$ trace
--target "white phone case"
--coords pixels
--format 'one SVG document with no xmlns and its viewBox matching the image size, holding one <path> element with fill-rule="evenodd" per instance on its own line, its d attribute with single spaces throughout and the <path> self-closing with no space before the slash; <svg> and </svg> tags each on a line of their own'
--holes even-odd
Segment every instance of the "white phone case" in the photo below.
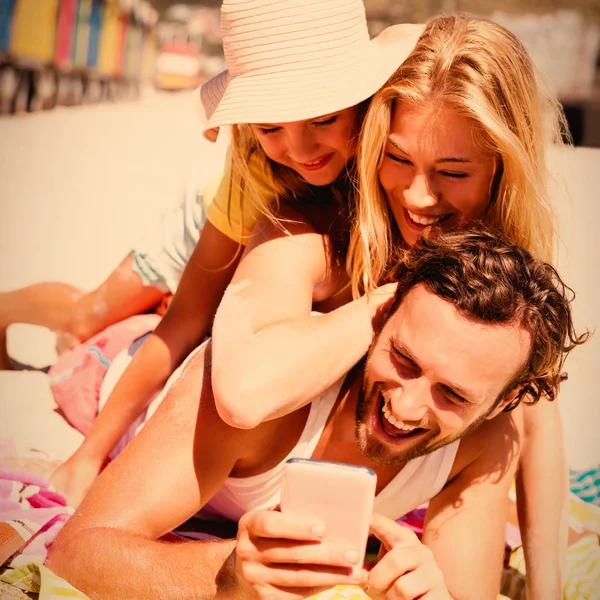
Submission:
<svg viewBox="0 0 600 600">
<path fill-rule="evenodd" d="M 326 539 L 345 544 L 355 549 L 364 560 L 369 531 L 370 519 L 373 509 L 377 481 L 376 474 L 370 469 L 353 465 L 308 459 L 289 459 L 286 464 L 284 473 L 281 496 L 281 512 L 294 513 L 302 516 L 320 518 L 326 525 Z M 362 561 L 357 567 L 362 568 Z"/>
</svg>

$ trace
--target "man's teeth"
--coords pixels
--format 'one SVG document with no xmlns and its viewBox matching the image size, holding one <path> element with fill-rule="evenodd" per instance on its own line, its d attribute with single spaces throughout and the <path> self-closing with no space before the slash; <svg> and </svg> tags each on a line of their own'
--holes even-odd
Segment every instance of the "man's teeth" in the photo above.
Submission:
<svg viewBox="0 0 600 600">
<path fill-rule="evenodd" d="M 418 428 L 417 426 L 409 425 L 398 419 L 392 414 L 388 402 L 384 402 L 383 413 L 387 421 L 397 428 L 407 432 L 412 431 Z"/>
<path fill-rule="evenodd" d="M 431 217 L 427 217 L 423 216 L 407 211 L 411 219 L 415 222 L 422 225 L 431 225 L 441 220 L 444 216 Z"/>
</svg>

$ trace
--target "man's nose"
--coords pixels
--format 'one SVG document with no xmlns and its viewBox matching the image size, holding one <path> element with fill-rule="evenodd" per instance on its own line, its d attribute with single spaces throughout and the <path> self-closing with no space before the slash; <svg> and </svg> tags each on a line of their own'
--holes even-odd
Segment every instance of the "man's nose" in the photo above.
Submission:
<svg viewBox="0 0 600 600">
<path fill-rule="evenodd" d="M 429 385 L 424 377 L 420 377 L 403 383 L 392 391 L 389 395 L 390 407 L 393 414 L 397 419 L 415 424 L 420 423 L 425 419 L 428 409 L 428 399 L 430 395 Z"/>
<path fill-rule="evenodd" d="M 416 174 L 410 183 L 409 187 L 404 190 L 404 196 L 408 210 L 417 210 L 432 207 L 437 203 L 437 194 L 432 190 L 431 183 L 425 174 Z"/>
</svg>

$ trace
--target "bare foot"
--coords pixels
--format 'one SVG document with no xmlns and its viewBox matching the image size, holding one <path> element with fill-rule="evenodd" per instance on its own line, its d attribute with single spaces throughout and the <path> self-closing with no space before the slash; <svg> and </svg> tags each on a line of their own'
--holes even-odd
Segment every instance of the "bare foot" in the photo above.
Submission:
<svg viewBox="0 0 600 600">
<path fill-rule="evenodd" d="M 59 355 L 68 350 L 82 343 L 80 339 L 74 335 L 70 333 L 62 331 L 56 331 L 56 341 L 55 346 L 57 354 Z"/>
</svg>

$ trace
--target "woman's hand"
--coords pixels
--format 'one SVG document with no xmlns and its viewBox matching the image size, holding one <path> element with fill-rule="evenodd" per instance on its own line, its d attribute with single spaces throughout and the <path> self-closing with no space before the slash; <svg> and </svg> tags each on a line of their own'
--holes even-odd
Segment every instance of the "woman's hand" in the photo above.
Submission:
<svg viewBox="0 0 600 600">
<path fill-rule="evenodd" d="M 279 599 L 285 600 L 302 599 L 339 584 L 357 584 L 365 581 L 366 573 L 361 568 L 354 575 L 352 569 L 359 561 L 359 553 L 346 545 L 327 542 L 324 524 L 316 520 L 283 513 L 273 510 L 256 510 L 246 514 L 240 519 L 235 556 L 235 570 L 238 584 L 244 593 L 244 597 L 274 600 Z"/>
<path fill-rule="evenodd" d="M 395 282 L 382 285 L 373 291 L 363 297 L 371 312 L 371 320 L 374 334 L 380 330 L 382 322 L 388 311 L 392 303 L 396 293 L 398 284 Z"/>
<path fill-rule="evenodd" d="M 374 513 L 371 522 L 371 531 L 382 543 L 378 560 L 369 573 L 365 590 L 373 600 L 385 599 L 390 600 L 453 600 L 444 581 L 444 576 L 430 549 L 422 543 L 411 530 L 381 515 Z"/>
</svg>

